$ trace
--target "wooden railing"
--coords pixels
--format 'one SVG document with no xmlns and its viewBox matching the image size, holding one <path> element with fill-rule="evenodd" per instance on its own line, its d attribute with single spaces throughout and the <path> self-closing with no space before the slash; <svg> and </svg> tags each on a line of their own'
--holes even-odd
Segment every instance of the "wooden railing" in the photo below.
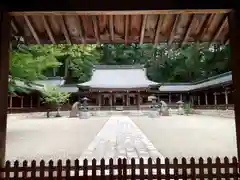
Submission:
<svg viewBox="0 0 240 180">
<path fill-rule="evenodd" d="M 234 105 L 232 104 L 224 105 L 226 104 L 222 104 L 218 105 L 194 105 L 193 108 L 198 109 L 213 109 L 226 110 L 224 109 L 234 110 Z"/>
<path fill-rule="evenodd" d="M 25 160 L 20 166 L 18 161 L 14 161 L 13 167 L 9 161 L 7 161 L 4 168 L 0 168 L 1 174 L 1 179 L 21 179 L 19 180 L 28 179 L 73 179 L 121 179 L 125 180 L 126 179 L 176 179 L 174 180 L 183 179 L 232 179 L 236 180 L 240 179 L 239 168 L 239 163 L 236 157 L 232 157 L 231 161 L 226 157 L 222 162 L 219 157 L 213 160 L 209 157 L 206 162 L 201 158 L 196 162 L 194 158 L 191 158 L 189 162 L 184 158 L 182 158 L 180 163 L 175 157 L 171 162 L 167 157 L 163 160 L 159 159 L 153 160 L 150 158 L 145 161 L 142 158 L 138 159 L 132 159 L 128 160 L 124 159 L 118 159 L 115 161 L 112 159 L 106 161 L 103 159 L 98 163 L 94 158 L 90 163 L 86 159 L 82 162 L 75 160 L 72 165 L 71 160 L 67 160 L 65 164 L 60 160 L 55 165 L 53 161 L 49 161 L 47 165 L 43 160 L 37 166 L 36 161 L 32 161 L 30 165 Z"/>
</svg>

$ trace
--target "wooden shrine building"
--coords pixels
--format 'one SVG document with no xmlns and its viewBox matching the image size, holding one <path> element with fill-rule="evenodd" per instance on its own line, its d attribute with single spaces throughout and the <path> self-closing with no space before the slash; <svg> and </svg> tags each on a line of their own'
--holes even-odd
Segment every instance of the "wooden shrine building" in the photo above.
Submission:
<svg viewBox="0 0 240 180">
<path fill-rule="evenodd" d="M 80 92 L 80 96 L 86 96 L 90 99 L 92 104 L 98 105 L 100 107 L 110 107 L 110 108 L 119 106 L 132 107 L 137 107 L 137 109 L 140 109 L 140 106 L 148 101 L 148 97 L 150 94 L 150 88 L 157 87 L 159 83 L 154 82 L 149 80 L 146 74 L 146 70 L 143 66 L 139 65 L 96 65 L 93 70 L 93 74 L 89 82 L 82 83 L 78 85 Z"/>
</svg>

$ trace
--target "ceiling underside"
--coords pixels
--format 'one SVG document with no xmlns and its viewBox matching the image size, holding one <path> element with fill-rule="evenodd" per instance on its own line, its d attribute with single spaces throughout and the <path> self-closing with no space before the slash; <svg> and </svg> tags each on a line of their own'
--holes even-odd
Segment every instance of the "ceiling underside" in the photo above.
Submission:
<svg viewBox="0 0 240 180">
<path fill-rule="evenodd" d="M 176 43 L 181 45 L 192 42 L 205 42 L 227 44 L 229 40 L 228 15 L 229 10 L 195 11 L 176 11 L 135 11 L 103 12 L 11 12 L 12 22 L 11 24 L 14 37 L 22 37 L 27 44 L 60 44 L 64 43 L 73 44 L 90 44 L 113 43 L 123 43 L 127 44 L 132 43 L 151 43 L 156 44 L 163 43 L 174 44 Z"/>
</svg>

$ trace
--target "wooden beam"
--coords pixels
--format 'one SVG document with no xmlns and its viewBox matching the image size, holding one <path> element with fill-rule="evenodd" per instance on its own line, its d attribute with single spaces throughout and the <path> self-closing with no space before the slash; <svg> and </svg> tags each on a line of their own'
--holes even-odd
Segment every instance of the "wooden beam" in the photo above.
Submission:
<svg viewBox="0 0 240 180">
<path fill-rule="evenodd" d="M 212 39 L 211 38 L 211 42 L 212 44 L 215 40 L 216 42 L 217 36 L 218 38 L 220 34 L 225 26 L 227 25 L 228 21 L 228 17 L 227 16 L 223 18 L 223 20 L 220 25 L 217 29 Z"/>
<path fill-rule="evenodd" d="M 71 44 L 71 42 L 69 34 L 67 29 L 65 23 L 63 16 L 60 16 L 59 20 L 60 19 L 61 26 L 65 39 L 68 44 Z"/>
<path fill-rule="evenodd" d="M 124 37 L 125 45 L 127 45 L 128 41 L 129 26 L 129 15 L 126 15 L 125 17 L 125 21 L 124 25 L 125 23 L 124 28 Z"/>
<path fill-rule="evenodd" d="M 83 30 L 81 18 L 78 16 L 76 16 L 76 20 L 77 19 L 79 23 L 78 22 L 79 35 L 81 39 L 82 44 L 85 44 L 85 42 L 86 44 Z"/>
<path fill-rule="evenodd" d="M 140 41 L 140 45 L 143 44 L 144 38 L 145 29 L 147 21 L 148 15 L 143 15 L 143 18 L 141 28 Z"/>
<path fill-rule="evenodd" d="M 150 10 L 126 10 L 126 7 L 125 10 L 119 10 L 115 11 L 111 10 L 99 11 L 101 10 L 95 11 L 56 11 L 58 10 L 52 11 L 54 10 L 48 11 L 32 11 L 34 10 L 28 11 L 14 11 L 10 12 L 10 15 L 14 16 L 31 15 L 60 15 L 58 16 L 67 15 L 77 15 L 75 14 L 82 15 L 131 15 L 136 15 L 143 14 L 141 15 L 148 14 L 146 15 L 155 14 L 201 14 L 220 13 L 227 13 L 231 12 L 231 8 L 229 9 L 217 9 L 219 8 L 213 9 L 183 9 L 169 10 L 172 8 L 165 10 L 158 10 L 154 9 Z"/>
<path fill-rule="evenodd" d="M 111 16 L 110 14 L 109 19 L 110 33 L 112 43 L 114 40 L 114 18 L 112 14 Z"/>
<path fill-rule="evenodd" d="M 185 44 L 191 30 L 193 25 L 194 20 L 194 16 L 193 14 L 190 18 L 190 20 L 187 26 L 187 30 L 184 36 L 184 38 L 181 45 L 182 46 Z"/>
<path fill-rule="evenodd" d="M 37 44 L 41 44 L 40 40 L 36 32 L 29 19 L 28 20 L 28 16 L 24 15 L 23 18 L 24 16 L 25 22 L 26 22 L 28 27 L 32 34 L 34 38 L 37 43 Z"/>
<path fill-rule="evenodd" d="M 162 24 L 164 20 L 165 16 L 166 15 L 159 15 L 158 19 L 157 26 L 155 33 L 154 44 L 157 45 L 159 44 L 159 36 Z"/>
<path fill-rule="evenodd" d="M 176 27 L 180 17 L 180 15 L 175 15 L 175 18 L 172 28 L 168 42 L 168 45 L 171 45 L 173 41 L 175 32 L 174 31 Z"/>
<path fill-rule="evenodd" d="M 231 59 L 232 57 L 232 74 L 233 86 L 234 90 L 233 95 L 235 114 L 236 137 L 237 147 L 238 159 L 240 159 L 240 77 L 240 73 L 239 69 L 240 63 L 240 55 L 239 57 L 240 46 L 239 41 L 240 43 L 240 36 L 239 32 L 240 26 L 240 13 L 239 9 L 230 13 L 228 20 L 229 24 L 230 40 L 232 54 Z"/>
<path fill-rule="evenodd" d="M 6 141 L 7 118 L 8 102 L 8 77 L 9 73 L 10 49 L 11 28 L 11 19 L 8 13 L 4 11 L 0 11 L 0 87 L 1 85 L 0 92 L 1 96 L 0 107 L 1 111 L 0 112 L 0 168 L 4 166 L 5 157 Z"/>
<path fill-rule="evenodd" d="M 99 29 L 98 25 L 97 16 L 92 16 L 92 20 L 93 24 L 94 32 L 97 43 L 98 44 L 100 44 L 100 38 Z"/>
<path fill-rule="evenodd" d="M 46 18 L 44 17 L 46 16 L 42 16 L 42 20 L 44 25 L 45 30 L 46 30 L 48 35 L 50 39 L 53 44 L 56 44 L 56 42 L 54 38 L 53 34 L 49 26 Z"/>
</svg>

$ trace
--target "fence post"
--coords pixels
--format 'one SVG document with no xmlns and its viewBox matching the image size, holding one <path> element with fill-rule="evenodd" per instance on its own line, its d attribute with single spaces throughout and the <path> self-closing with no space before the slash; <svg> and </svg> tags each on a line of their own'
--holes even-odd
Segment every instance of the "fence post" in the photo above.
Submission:
<svg viewBox="0 0 240 180">
<path fill-rule="evenodd" d="M 27 171 L 28 163 L 25 159 L 23 162 L 23 172 L 22 176 L 25 180 L 27 177 Z"/>
<path fill-rule="evenodd" d="M 204 161 L 202 157 L 200 157 L 199 160 L 199 170 L 200 180 L 204 180 L 204 169 L 203 164 L 204 166 Z"/>
<path fill-rule="evenodd" d="M 233 175 L 234 179 L 233 177 L 234 180 L 238 180 L 238 172 L 239 174 L 238 167 L 238 161 L 236 157 L 234 157 L 232 158 L 233 168 Z"/>
<path fill-rule="evenodd" d="M 49 178 L 53 178 L 53 164 L 54 166 L 53 160 L 50 160 L 48 164 L 49 164 L 48 171 L 49 175 L 48 173 Z"/>
<path fill-rule="evenodd" d="M 123 158 L 123 167 L 122 165 L 123 169 L 123 173 L 122 171 L 123 177 L 124 180 L 127 179 L 127 162 L 126 158 Z"/>
<path fill-rule="evenodd" d="M 31 178 L 33 178 L 33 180 L 36 176 L 36 162 L 34 159 L 31 163 L 32 172 L 31 173 Z"/>
<path fill-rule="evenodd" d="M 79 172 L 80 168 L 79 165 L 79 161 L 77 158 L 74 163 L 75 164 L 74 175 L 75 177 L 79 177 Z"/>
<path fill-rule="evenodd" d="M 45 162 L 46 161 L 42 160 L 40 162 L 40 178 L 44 178 L 45 174 Z"/>
<path fill-rule="evenodd" d="M 170 170 L 169 166 L 170 162 L 169 163 L 169 158 L 165 158 L 165 176 L 166 178 L 164 179 L 168 180 L 172 179 L 170 177 Z"/>
<path fill-rule="evenodd" d="M 152 168 L 152 158 L 148 158 L 148 180 L 152 180 L 153 179 Z"/>
<path fill-rule="evenodd" d="M 121 158 L 118 158 L 118 180 L 121 180 L 122 178 L 122 171 Z"/>
<path fill-rule="evenodd" d="M 178 165 L 178 159 L 176 157 L 173 159 L 174 169 L 174 180 L 178 180 L 178 168 L 179 170 Z"/>
<path fill-rule="evenodd" d="M 113 162 L 113 158 L 110 158 L 109 161 L 109 172 L 110 180 L 111 180 L 115 179 L 113 177 L 114 173 Z M 93 177 L 93 179 L 94 179 L 94 178 Z"/>
<path fill-rule="evenodd" d="M 131 171 L 132 175 L 131 173 L 131 179 L 134 180 L 136 179 L 136 175 L 135 177 L 136 173 L 136 168 L 135 159 L 133 158 L 131 158 Z"/>
<path fill-rule="evenodd" d="M 196 163 L 195 165 L 195 160 L 193 157 L 190 159 L 191 169 L 191 176 L 192 178 L 190 179 L 195 180 L 196 178 L 196 165 L 195 167 Z M 186 164 L 186 158 L 185 160 L 185 166 Z M 187 173 L 186 171 L 186 175 L 187 177 Z"/>
<path fill-rule="evenodd" d="M 19 161 L 16 160 L 14 163 L 14 179 L 18 179 L 19 175 Z"/>
<path fill-rule="evenodd" d="M 221 161 L 219 157 L 217 157 L 216 160 L 216 173 L 217 179 L 220 179 L 221 180 Z"/>
<path fill-rule="evenodd" d="M 70 159 L 67 159 L 66 162 L 66 178 L 67 180 L 70 176 L 70 173 L 71 163 Z"/>
<path fill-rule="evenodd" d="M 162 172 L 161 165 L 161 159 L 159 158 L 158 157 L 156 161 L 157 173 L 157 179 L 161 179 L 162 177 L 161 178 L 162 173 L 161 170 Z"/>
<path fill-rule="evenodd" d="M 97 162 L 95 158 L 92 160 L 92 178 L 95 179 L 96 177 L 96 166 Z M 84 167 L 84 169 L 85 169 L 85 168 Z"/>
<path fill-rule="evenodd" d="M 144 162 L 143 158 L 140 158 L 140 163 L 139 161 L 140 165 L 139 167 L 140 175 L 140 179 L 145 179 L 144 176 Z"/>
<path fill-rule="evenodd" d="M 212 168 L 212 160 L 209 156 L 209 158 L 207 158 L 207 165 L 208 169 L 207 167 L 208 171 L 208 179 L 211 180 L 213 179 Z"/>
<path fill-rule="evenodd" d="M 100 162 L 101 176 L 101 180 L 104 180 L 105 179 L 104 175 L 105 177 L 105 160 L 102 158 Z"/>
<path fill-rule="evenodd" d="M 61 180 L 62 178 L 62 160 L 58 160 L 57 165 L 57 179 Z"/>
</svg>

